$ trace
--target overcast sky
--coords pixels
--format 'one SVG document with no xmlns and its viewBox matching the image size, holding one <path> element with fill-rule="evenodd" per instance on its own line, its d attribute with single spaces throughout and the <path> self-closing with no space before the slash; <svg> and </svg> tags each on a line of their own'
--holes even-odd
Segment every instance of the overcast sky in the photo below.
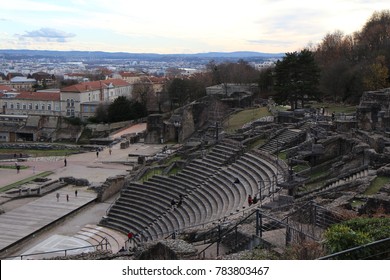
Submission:
<svg viewBox="0 0 390 280">
<path fill-rule="evenodd" d="M 286 52 L 299 50 L 311 43 L 316 44 L 328 33 L 337 30 L 350 34 L 361 29 L 364 24 L 375 11 L 390 9 L 389 0 L 378 1 L 358 0 L 343 1 L 333 0 L 310 1 L 288 0 L 186 0 L 64 0 L 60 1 L 44 0 L 5 0 L 0 2 L 0 49 L 75 50 L 148 53 L 192 53 L 216 51 L 228 52 L 233 51 Z"/>
</svg>

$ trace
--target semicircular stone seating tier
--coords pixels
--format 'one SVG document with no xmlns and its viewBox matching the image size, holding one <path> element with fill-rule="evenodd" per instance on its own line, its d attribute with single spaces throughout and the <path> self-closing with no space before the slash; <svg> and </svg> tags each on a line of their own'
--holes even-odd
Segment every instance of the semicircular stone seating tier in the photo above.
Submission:
<svg viewBox="0 0 390 280">
<path fill-rule="evenodd" d="M 108 212 L 106 217 L 102 220 L 100 224 L 126 233 L 131 232 L 136 233 L 139 241 L 154 240 L 164 238 L 175 232 L 179 232 L 185 229 L 223 220 L 247 207 L 247 195 L 257 195 L 259 188 L 259 181 L 270 182 L 276 178 L 282 180 L 282 168 L 274 156 L 260 152 L 250 152 L 243 154 L 240 142 L 229 140 L 222 140 L 200 158 L 191 161 L 181 171 L 174 175 L 155 175 L 143 183 L 131 182 L 121 191 L 121 195 Z M 172 207 L 171 202 L 172 198 L 177 202 L 181 199 L 181 205 Z M 263 195 L 269 195 L 272 188 L 264 188 Z"/>
</svg>

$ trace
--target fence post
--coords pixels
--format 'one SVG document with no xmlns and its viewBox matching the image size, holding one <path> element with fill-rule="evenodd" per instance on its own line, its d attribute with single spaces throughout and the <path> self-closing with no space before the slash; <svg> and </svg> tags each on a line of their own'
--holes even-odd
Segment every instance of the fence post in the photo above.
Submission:
<svg viewBox="0 0 390 280">
<path fill-rule="evenodd" d="M 219 250 L 221 238 L 221 226 L 219 223 L 218 228 L 218 234 L 217 249 L 217 256 L 219 256 Z"/>
<path fill-rule="evenodd" d="M 235 245 L 237 249 L 238 243 L 238 229 L 236 225 L 235 230 Z"/>
<path fill-rule="evenodd" d="M 256 209 L 256 236 L 262 237 L 262 216 L 259 209 Z"/>
<path fill-rule="evenodd" d="M 292 239 L 291 233 L 291 229 L 288 224 L 286 227 L 286 246 L 290 244 L 291 242 L 291 237 Z"/>
</svg>

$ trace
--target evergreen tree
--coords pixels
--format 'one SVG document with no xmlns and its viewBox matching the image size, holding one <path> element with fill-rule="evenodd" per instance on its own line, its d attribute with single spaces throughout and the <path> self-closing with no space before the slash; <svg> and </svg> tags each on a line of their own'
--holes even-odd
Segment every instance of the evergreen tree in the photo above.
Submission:
<svg viewBox="0 0 390 280">
<path fill-rule="evenodd" d="M 313 53 L 306 49 L 305 49 L 300 52 L 287 53 L 283 60 L 278 60 L 275 67 L 275 89 L 277 93 L 276 101 L 281 102 L 289 102 L 292 109 L 297 108 L 300 101 L 304 107 L 304 101 L 318 98 L 319 91 L 318 90 L 320 71 L 318 66 L 314 59 Z"/>
</svg>

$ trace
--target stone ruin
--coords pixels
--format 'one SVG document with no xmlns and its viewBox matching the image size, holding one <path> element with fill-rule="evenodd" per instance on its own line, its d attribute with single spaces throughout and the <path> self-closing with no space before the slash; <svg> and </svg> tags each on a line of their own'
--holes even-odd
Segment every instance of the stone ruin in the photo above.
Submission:
<svg viewBox="0 0 390 280">
<path fill-rule="evenodd" d="M 358 123 L 358 128 L 367 131 L 375 131 L 386 132 L 390 131 L 390 88 L 386 88 L 381 90 L 364 92 L 361 98 L 359 106 L 357 107 L 356 116 Z"/>
<path fill-rule="evenodd" d="M 288 180 L 282 184 L 277 184 L 280 189 L 271 203 L 262 205 L 262 210 L 281 219 L 288 217 L 303 205 L 313 201 L 334 216 L 343 217 L 329 212 L 335 210 L 351 216 L 368 215 L 382 211 L 384 215 L 390 214 L 389 184 L 385 185 L 372 195 L 365 194 L 371 183 L 378 176 L 390 176 L 390 140 L 387 136 L 389 121 L 390 88 L 384 90 L 364 93 L 354 116 L 337 120 L 325 115 L 320 118 L 304 110 L 291 114 L 281 114 L 274 123 L 255 122 L 247 129 L 239 129 L 239 136 L 220 132 L 220 137 L 224 139 L 239 139 L 246 150 L 267 151 L 279 157 L 283 155 L 288 166 Z M 145 139 L 145 143 L 163 143 L 170 140 L 182 142 L 202 139 L 207 130 L 202 127 L 210 122 L 208 108 L 215 108 L 206 102 L 187 105 L 168 116 L 158 114 L 149 116 L 147 132 Z M 165 241 L 158 240 L 150 245 L 140 248 L 138 259 L 170 259 L 195 258 L 197 252 L 183 243 L 178 248 L 187 248 L 182 256 L 174 249 Z M 116 187 L 123 183 L 121 178 L 117 178 L 111 183 Z M 259 139 L 266 140 L 260 146 L 250 147 Z M 246 236 L 247 232 L 238 229 L 239 236 Z M 301 226 L 305 221 L 303 214 L 300 218 Z M 205 148 L 200 140 L 199 149 Z M 230 236 L 234 243 L 237 235 Z M 156 218 L 156 224 L 164 217 Z M 196 154 L 192 148 L 192 155 Z"/>
<path fill-rule="evenodd" d="M 147 130 L 145 138 L 145 143 L 154 144 L 160 144 L 172 141 L 182 143 L 188 140 L 193 134 L 207 126 L 221 120 L 221 116 L 226 115 L 225 111 L 227 106 L 221 101 L 210 97 L 206 97 L 197 101 L 196 101 L 177 109 L 171 114 L 153 114 L 148 116 L 147 121 Z"/>
</svg>

